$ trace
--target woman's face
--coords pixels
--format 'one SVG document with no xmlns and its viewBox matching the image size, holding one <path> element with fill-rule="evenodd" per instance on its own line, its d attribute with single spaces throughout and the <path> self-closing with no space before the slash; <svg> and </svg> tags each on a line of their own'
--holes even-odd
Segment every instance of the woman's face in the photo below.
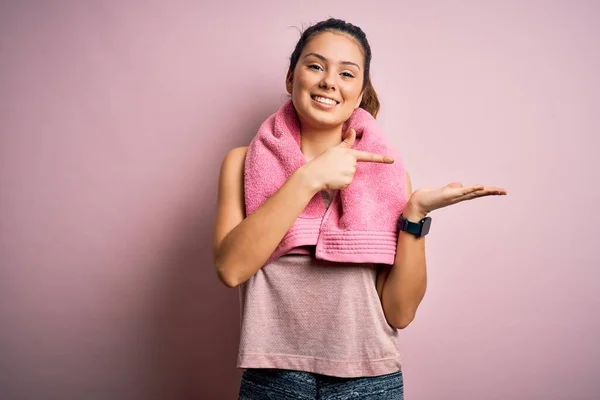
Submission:
<svg viewBox="0 0 600 400">
<path fill-rule="evenodd" d="M 318 129 L 327 128 L 333 128 L 342 125 L 359 106 L 362 99 L 362 94 L 364 70 L 364 56 L 360 46 L 355 40 L 344 34 L 338 33 L 324 32 L 312 37 L 303 49 L 290 81 L 288 76 L 287 89 L 292 95 L 292 100 L 302 125 Z"/>
</svg>

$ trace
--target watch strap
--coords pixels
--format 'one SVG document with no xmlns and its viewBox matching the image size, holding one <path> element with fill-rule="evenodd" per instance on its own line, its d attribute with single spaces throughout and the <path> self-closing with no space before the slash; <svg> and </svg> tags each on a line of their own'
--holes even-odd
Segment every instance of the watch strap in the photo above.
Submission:
<svg viewBox="0 0 600 400">
<path fill-rule="evenodd" d="M 422 219 L 418 222 L 414 222 L 407 220 L 401 213 L 398 223 L 398 230 L 413 234 L 417 237 L 421 237 L 426 235 L 429 231 L 429 229 L 431 222 L 431 217 L 426 217 Z"/>
</svg>

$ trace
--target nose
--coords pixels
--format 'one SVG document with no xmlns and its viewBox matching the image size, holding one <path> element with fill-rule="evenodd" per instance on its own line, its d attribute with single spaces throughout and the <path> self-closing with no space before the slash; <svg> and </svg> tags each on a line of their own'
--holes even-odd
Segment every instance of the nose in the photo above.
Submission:
<svg viewBox="0 0 600 400">
<path fill-rule="evenodd" d="M 329 73 L 324 74 L 323 78 L 319 84 L 320 88 L 328 90 L 333 89 L 335 89 L 335 72 L 331 72 Z"/>
</svg>

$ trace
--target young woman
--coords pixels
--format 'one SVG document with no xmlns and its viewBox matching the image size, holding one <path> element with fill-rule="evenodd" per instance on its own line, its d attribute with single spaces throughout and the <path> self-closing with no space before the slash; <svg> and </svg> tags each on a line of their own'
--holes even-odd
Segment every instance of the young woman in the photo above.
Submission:
<svg viewBox="0 0 600 400">
<path fill-rule="evenodd" d="M 434 210 L 466 200 L 485 196 L 506 194 L 505 189 L 480 185 L 466 186 L 453 182 L 441 188 L 412 190 L 409 175 L 403 170 L 402 179 L 377 184 L 398 187 L 407 196 L 398 215 L 398 231 L 393 239 L 395 254 L 389 263 L 364 262 L 360 254 L 364 247 L 356 246 L 357 257 L 344 262 L 327 261 L 316 253 L 314 243 L 299 246 L 272 257 L 301 214 L 316 200 L 323 202 L 325 208 L 332 207 L 332 199 L 352 186 L 364 165 L 400 166 L 400 161 L 380 152 L 354 149 L 358 136 L 352 126 L 344 130 L 344 125 L 360 107 L 375 117 L 379 108 L 379 101 L 370 80 L 371 49 L 363 31 L 358 27 L 340 20 L 331 19 L 317 23 L 304 31 L 291 57 L 285 86 L 291 97 L 290 106 L 299 127 L 298 147 L 304 157 L 302 165 L 285 175 L 286 179 L 255 209 L 248 213 L 249 190 L 256 192 L 260 182 L 248 182 L 248 147 L 232 149 L 226 156 L 221 169 L 214 246 L 214 257 L 218 278 L 229 287 L 240 287 L 242 320 L 238 367 L 244 368 L 239 399 L 403 399 L 403 380 L 399 358 L 397 334 L 413 320 L 426 288 L 426 269 L 424 241 L 431 220 L 427 215 Z M 277 164 L 257 157 L 252 165 L 254 169 L 264 168 L 265 180 L 277 175 Z M 351 205 L 338 206 L 350 213 Z M 362 174 L 361 180 L 376 178 Z M 359 192 L 356 201 L 363 201 Z"/>
</svg>

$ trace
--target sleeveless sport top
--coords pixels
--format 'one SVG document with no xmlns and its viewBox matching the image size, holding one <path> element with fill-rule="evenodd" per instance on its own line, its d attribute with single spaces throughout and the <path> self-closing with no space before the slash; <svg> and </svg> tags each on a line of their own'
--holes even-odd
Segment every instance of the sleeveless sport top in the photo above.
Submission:
<svg viewBox="0 0 600 400">
<path fill-rule="evenodd" d="M 400 370 L 398 331 L 387 323 L 376 288 L 377 267 L 372 264 L 342 264 L 315 259 L 314 247 L 298 249 L 292 254 L 282 256 L 262 268 L 247 281 L 240 285 L 241 331 L 237 367 L 242 368 L 272 368 L 304 371 L 337 377 L 358 377 L 384 375 Z M 325 200 L 328 204 L 331 197 L 324 193 Z"/>
</svg>

